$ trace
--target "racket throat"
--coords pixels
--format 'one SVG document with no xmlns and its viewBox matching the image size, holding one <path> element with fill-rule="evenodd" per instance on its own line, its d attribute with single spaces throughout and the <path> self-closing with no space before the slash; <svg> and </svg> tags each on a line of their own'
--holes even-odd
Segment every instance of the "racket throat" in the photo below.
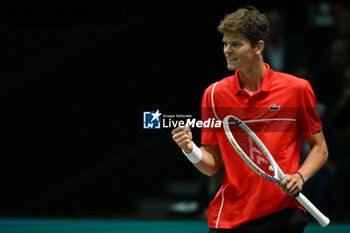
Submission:
<svg viewBox="0 0 350 233">
<path fill-rule="evenodd" d="M 282 181 L 280 179 L 267 174 L 266 174 L 264 178 L 278 185 L 280 185 Z"/>
</svg>

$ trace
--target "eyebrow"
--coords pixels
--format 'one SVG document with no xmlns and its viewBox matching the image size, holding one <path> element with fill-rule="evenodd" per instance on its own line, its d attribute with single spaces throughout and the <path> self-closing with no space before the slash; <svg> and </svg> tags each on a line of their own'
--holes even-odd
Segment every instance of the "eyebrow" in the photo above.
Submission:
<svg viewBox="0 0 350 233">
<path fill-rule="evenodd" d="M 240 40 L 231 40 L 233 41 L 228 40 L 228 41 L 223 39 L 222 42 L 227 43 L 238 43 L 236 42 L 240 43 L 243 41 Z"/>
</svg>

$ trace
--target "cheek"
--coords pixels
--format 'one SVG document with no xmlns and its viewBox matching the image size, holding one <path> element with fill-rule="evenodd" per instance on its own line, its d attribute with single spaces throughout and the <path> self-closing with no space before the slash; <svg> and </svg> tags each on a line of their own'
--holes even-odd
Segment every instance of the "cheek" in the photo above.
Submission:
<svg viewBox="0 0 350 233">
<path fill-rule="evenodd" d="M 242 49 L 244 50 L 240 51 L 240 55 L 242 59 L 248 60 L 252 58 L 253 56 L 254 58 L 255 52 L 253 49 L 248 48 L 246 49 Z"/>
</svg>

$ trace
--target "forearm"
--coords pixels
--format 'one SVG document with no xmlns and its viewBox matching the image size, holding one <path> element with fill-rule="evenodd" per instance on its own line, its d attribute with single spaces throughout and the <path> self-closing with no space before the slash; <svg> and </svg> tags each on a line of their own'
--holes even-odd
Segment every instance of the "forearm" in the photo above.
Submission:
<svg viewBox="0 0 350 233">
<path fill-rule="evenodd" d="M 289 195 L 294 196 L 299 193 L 302 189 L 303 184 L 317 172 L 327 160 L 328 156 L 328 151 L 326 143 L 322 131 L 320 131 L 314 134 L 310 138 L 306 139 L 309 144 L 311 149 L 306 159 L 302 165 L 299 169 L 297 173 L 290 174 L 286 174 L 285 179 L 280 183 L 281 190 Z"/>
<path fill-rule="evenodd" d="M 318 145 L 313 145 L 306 159 L 298 171 L 301 173 L 305 181 L 305 182 L 310 178 L 324 165 L 328 158 L 328 151 L 327 147 L 325 143 Z"/>
<path fill-rule="evenodd" d="M 206 146 L 202 146 L 200 149 L 202 153 L 202 158 L 198 163 L 194 163 L 194 166 L 201 172 L 206 175 L 211 176 L 213 175 L 219 170 L 221 161 L 220 160 L 220 156 L 217 154 L 218 152 L 214 150 L 216 150 L 217 149 L 209 148 Z"/>
<path fill-rule="evenodd" d="M 314 134 L 313 134 L 311 138 L 306 139 L 311 148 L 309 153 L 304 162 L 300 168 L 299 171 L 302 175 L 305 181 L 306 181 L 314 175 L 324 164 L 327 161 L 328 157 L 328 150 L 326 142 L 322 131 L 320 131 Z"/>
<path fill-rule="evenodd" d="M 220 150 L 218 145 L 203 145 L 202 147 L 198 148 L 192 140 L 192 134 L 190 128 L 178 127 L 172 131 L 173 139 L 182 150 L 185 155 L 194 165 L 198 170 L 204 174 L 211 176 L 215 174 L 220 168 L 221 156 Z"/>
</svg>

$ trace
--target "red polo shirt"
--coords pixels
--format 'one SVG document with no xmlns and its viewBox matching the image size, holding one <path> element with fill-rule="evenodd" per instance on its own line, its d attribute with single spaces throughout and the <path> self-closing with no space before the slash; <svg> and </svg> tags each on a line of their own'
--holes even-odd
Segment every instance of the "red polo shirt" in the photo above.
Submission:
<svg viewBox="0 0 350 233">
<path fill-rule="evenodd" d="M 204 93 L 202 104 L 202 121 L 212 118 L 218 118 L 222 121 L 226 115 L 234 115 L 244 121 L 257 135 L 269 150 L 285 174 L 290 174 L 298 170 L 302 137 L 311 137 L 313 133 L 320 131 L 322 127 L 316 111 L 316 99 L 308 81 L 283 73 L 273 71 L 266 63 L 267 69 L 259 90 L 250 95 L 240 86 L 237 69 L 233 76 L 226 77 L 220 81 L 209 86 Z M 212 228 L 236 228 L 247 222 L 273 213 L 288 207 L 297 208 L 303 208 L 294 198 L 283 193 L 277 185 L 262 178 L 249 167 L 233 149 L 222 128 L 202 129 L 202 145 L 219 145 L 223 162 L 225 166 L 225 175 L 223 184 L 210 205 L 208 211 L 208 225 Z"/>
</svg>

